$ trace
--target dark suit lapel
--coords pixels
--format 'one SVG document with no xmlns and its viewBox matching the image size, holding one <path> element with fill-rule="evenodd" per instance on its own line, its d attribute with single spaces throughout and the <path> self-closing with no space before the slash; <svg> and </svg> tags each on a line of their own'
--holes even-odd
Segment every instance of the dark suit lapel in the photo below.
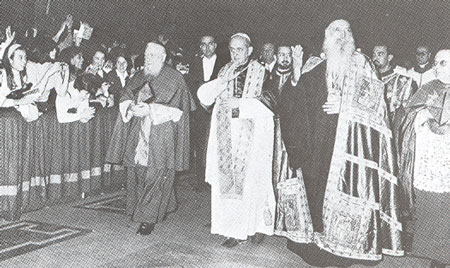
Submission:
<svg viewBox="0 0 450 268">
<path fill-rule="evenodd" d="M 212 80 L 216 79 L 220 70 L 223 65 L 219 59 L 218 55 L 217 57 L 216 55 L 215 65 L 214 63 L 213 73 L 212 73 L 210 81 L 211 80 Z"/>
</svg>

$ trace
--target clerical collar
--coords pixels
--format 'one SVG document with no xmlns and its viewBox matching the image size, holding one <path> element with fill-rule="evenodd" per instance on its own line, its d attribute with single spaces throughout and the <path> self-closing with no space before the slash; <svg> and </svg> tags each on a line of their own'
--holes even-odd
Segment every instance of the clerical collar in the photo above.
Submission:
<svg viewBox="0 0 450 268">
<path fill-rule="evenodd" d="M 126 71 L 122 73 L 117 69 L 116 68 L 116 72 L 117 76 L 123 79 L 125 79 L 128 75 L 127 71 Z"/>
<path fill-rule="evenodd" d="M 273 61 L 269 63 L 265 63 L 265 68 L 269 70 L 270 71 L 272 71 L 274 67 L 277 62 L 277 60 L 275 56 Z"/>
</svg>

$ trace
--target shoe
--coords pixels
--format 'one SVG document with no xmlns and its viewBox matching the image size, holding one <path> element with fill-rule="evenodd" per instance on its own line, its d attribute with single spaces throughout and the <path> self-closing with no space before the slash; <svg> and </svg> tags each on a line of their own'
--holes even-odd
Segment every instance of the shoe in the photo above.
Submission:
<svg viewBox="0 0 450 268">
<path fill-rule="evenodd" d="M 238 245 L 243 244 L 247 242 L 247 240 L 240 240 L 232 238 L 227 238 L 222 245 L 223 246 L 228 248 L 232 248 Z"/>
<path fill-rule="evenodd" d="M 154 230 L 155 224 L 153 223 L 141 223 L 141 224 L 137 232 L 137 234 L 144 235 L 150 235 L 153 230 Z"/>
<path fill-rule="evenodd" d="M 257 233 L 253 236 L 250 236 L 250 241 L 255 244 L 259 244 L 262 243 L 265 237 L 265 235 L 261 233 Z"/>
</svg>

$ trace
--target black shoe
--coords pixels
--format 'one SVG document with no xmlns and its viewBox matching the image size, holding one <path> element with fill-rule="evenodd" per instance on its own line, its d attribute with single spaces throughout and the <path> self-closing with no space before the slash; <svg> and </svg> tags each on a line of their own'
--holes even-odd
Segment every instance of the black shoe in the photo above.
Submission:
<svg viewBox="0 0 450 268">
<path fill-rule="evenodd" d="M 228 248 L 232 248 L 236 246 L 247 242 L 247 240 L 240 240 L 232 238 L 227 238 L 222 245 L 223 246 Z"/>
<path fill-rule="evenodd" d="M 154 230 L 155 224 L 153 223 L 141 223 L 141 224 L 137 232 L 137 234 L 144 235 L 150 235 L 153 230 Z"/>
<path fill-rule="evenodd" d="M 265 237 L 265 235 L 261 233 L 256 233 L 255 235 L 250 237 L 250 241 L 255 244 L 259 244 L 262 243 Z"/>
</svg>

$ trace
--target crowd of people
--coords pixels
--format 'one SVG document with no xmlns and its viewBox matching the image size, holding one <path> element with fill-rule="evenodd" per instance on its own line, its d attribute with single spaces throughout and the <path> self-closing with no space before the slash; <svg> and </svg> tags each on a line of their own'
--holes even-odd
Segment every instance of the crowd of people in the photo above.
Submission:
<svg viewBox="0 0 450 268">
<path fill-rule="evenodd" d="M 127 168 L 127 214 L 140 224 L 138 234 L 149 235 L 158 223 L 177 208 L 174 186 L 176 172 L 190 169 L 194 174 L 192 184 L 195 191 L 211 191 L 211 233 L 227 237 L 222 245 L 231 248 L 249 241 L 258 245 L 267 236 L 278 235 L 288 237 L 288 248 L 310 264 L 320 266 L 332 265 L 349 266 L 355 263 L 374 264 L 381 260 L 383 254 L 398 256 L 409 254 L 431 260 L 431 267 L 450 265 L 448 232 L 450 180 L 450 96 L 450 49 L 436 52 L 433 64 L 429 46 L 419 45 L 416 52 L 416 67 L 408 69 L 396 65 L 388 43 L 375 44 L 370 58 L 356 48 L 350 24 L 344 20 L 332 21 L 325 30 L 322 53 L 304 59 L 301 45 L 265 43 L 257 57 L 250 37 L 244 33 L 235 33 L 229 40 L 229 60 L 216 53 L 217 43 L 213 35 L 202 36 L 199 45 L 201 53 L 187 65 L 177 61 L 178 51 L 169 46 L 167 36 L 162 35 L 147 44 L 144 52 L 130 55 L 126 44 L 115 43 L 84 46 L 85 41 L 73 32 L 73 18 L 69 14 L 55 37 L 41 37 L 34 28 L 18 39 L 9 26 L 0 46 L 1 63 L 0 108 L 15 108 L 27 122 L 38 120 L 40 115 L 56 108 L 57 121 L 64 123 L 79 121 L 85 123 L 95 116 L 96 110 L 109 107 L 118 114 L 106 157 L 107 162 L 122 164 Z"/>
</svg>

